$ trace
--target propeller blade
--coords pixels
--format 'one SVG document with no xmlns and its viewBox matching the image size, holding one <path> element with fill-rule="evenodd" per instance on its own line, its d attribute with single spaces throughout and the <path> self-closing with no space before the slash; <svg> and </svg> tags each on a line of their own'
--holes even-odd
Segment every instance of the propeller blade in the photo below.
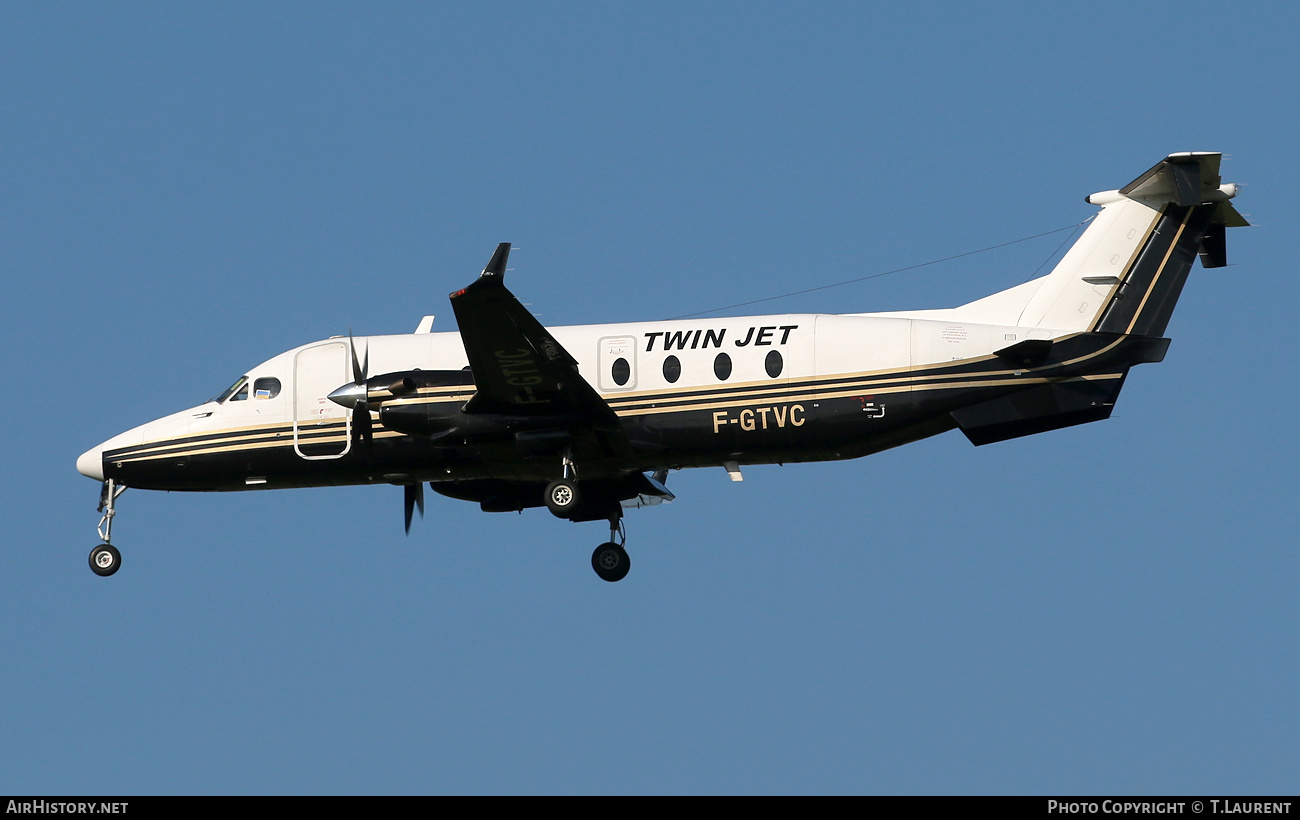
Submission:
<svg viewBox="0 0 1300 820">
<path fill-rule="evenodd" d="M 354 439 L 359 439 L 370 445 L 373 440 L 373 430 L 366 396 L 363 391 L 353 408 L 352 425 Z M 356 354 L 355 341 L 350 330 L 348 335 L 354 383 L 364 391 L 368 375 L 368 346 L 363 360 L 359 362 Z"/>
<path fill-rule="evenodd" d="M 417 506 L 422 518 L 424 513 L 424 503 L 423 482 L 411 485 L 404 485 L 404 494 L 405 530 L 408 535 L 414 510 Z"/>
<path fill-rule="evenodd" d="M 359 385 L 366 382 L 368 370 L 368 346 L 365 355 L 364 363 L 359 363 L 356 353 L 354 340 L 351 331 L 349 331 L 349 346 L 351 354 L 351 361 L 354 379 L 354 383 Z"/>
</svg>

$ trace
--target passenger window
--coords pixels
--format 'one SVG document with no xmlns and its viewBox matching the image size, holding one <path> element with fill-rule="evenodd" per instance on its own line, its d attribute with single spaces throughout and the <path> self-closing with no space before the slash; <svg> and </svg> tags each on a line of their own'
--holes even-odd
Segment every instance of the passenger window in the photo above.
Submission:
<svg viewBox="0 0 1300 820">
<path fill-rule="evenodd" d="M 279 393 L 281 389 L 281 383 L 277 378 L 271 377 L 257 378 L 254 384 L 254 398 L 260 400 L 275 398 Z"/>
<path fill-rule="evenodd" d="M 732 370 L 732 363 L 728 354 L 724 353 L 720 353 L 715 357 L 714 366 L 715 376 L 720 380 L 727 380 L 731 374 Z"/>
<path fill-rule="evenodd" d="M 665 379 L 670 383 L 675 383 L 679 378 L 681 374 L 681 364 L 679 359 L 675 355 L 670 355 L 663 361 L 663 374 Z"/>
<path fill-rule="evenodd" d="M 630 365 L 625 358 L 620 357 L 612 364 L 611 371 L 611 376 L 614 382 L 620 386 L 626 385 L 629 381 L 631 372 Z"/>
<path fill-rule="evenodd" d="M 767 355 L 765 361 L 765 369 L 770 378 L 776 378 L 781 374 L 783 367 L 783 359 L 780 353 L 775 350 L 771 350 Z"/>
</svg>

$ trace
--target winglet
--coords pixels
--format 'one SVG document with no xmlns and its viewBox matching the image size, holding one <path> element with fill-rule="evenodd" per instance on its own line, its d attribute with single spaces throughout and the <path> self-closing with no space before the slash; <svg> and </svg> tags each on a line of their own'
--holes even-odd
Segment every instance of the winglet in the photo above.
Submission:
<svg viewBox="0 0 1300 820">
<path fill-rule="evenodd" d="M 484 287 L 493 288 L 499 286 L 504 287 L 504 275 L 512 243 L 505 242 L 498 245 L 487 265 L 476 280 L 465 288 L 452 292 L 450 298 L 455 299 L 472 289 L 480 289 Z"/>
<path fill-rule="evenodd" d="M 511 243 L 505 242 L 498 245 L 489 262 L 482 272 L 479 278 L 495 278 L 501 281 L 506 270 L 507 261 L 511 248 Z"/>
</svg>

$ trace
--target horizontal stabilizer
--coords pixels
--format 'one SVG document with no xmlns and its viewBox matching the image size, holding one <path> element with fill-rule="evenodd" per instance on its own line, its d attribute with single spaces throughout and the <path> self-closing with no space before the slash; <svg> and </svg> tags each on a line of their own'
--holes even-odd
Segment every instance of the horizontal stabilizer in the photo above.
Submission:
<svg viewBox="0 0 1300 820">
<path fill-rule="evenodd" d="M 1208 152 L 1186 152 L 1169 155 L 1136 179 L 1120 189 L 1119 193 L 1132 198 L 1140 198 L 1174 203 L 1182 207 L 1192 207 L 1210 199 L 1220 188 L 1220 154 Z"/>
<path fill-rule="evenodd" d="M 1122 372 L 1045 385 L 1020 393 L 959 409 L 951 414 L 970 441 L 977 446 L 1105 419 L 1110 415 L 1127 373 L 1127 368 Z"/>
<path fill-rule="evenodd" d="M 1085 199 L 1102 209 L 1048 275 L 957 308 L 955 316 L 966 321 L 1066 331 L 1087 330 L 1162 337 L 1189 271 L 1198 254 L 1206 268 L 1226 265 L 1224 229 L 1248 224 L 1231 204 L 1240 186 L 1221 182 L 1221 154 L 1210 152 L 1171 153 L 1121 189 L 1097 191 Z"/>
</svg>

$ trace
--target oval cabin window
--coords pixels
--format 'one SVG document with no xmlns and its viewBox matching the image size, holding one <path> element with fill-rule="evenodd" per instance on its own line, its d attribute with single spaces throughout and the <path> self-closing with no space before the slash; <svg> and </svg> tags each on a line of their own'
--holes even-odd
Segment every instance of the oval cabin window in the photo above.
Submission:
<svg viewBox="0 0 1300 820">
<path fill-rule="evenodd" d="M 670 383 L 674 383 L 680 378 L 681 372 L 681 364 L 679 359 L 675 355 L 670 355 L 663 361 L 663 375 L 666 381 Z"/>
<path fill-rule="evenodd" d="M 629 381 L 631 370 L 629 363 L 625 358 L 620 357 L 614 361 L 611 367 L 611 376 L 614 382 L 620 386 L 626 385 Z"/>
<path fill-rule="evenodd" d="M 783 367 L 783 359 L 779 351 L 773 350 L 767 354 L 765 361 L 765 368 L 766 372 L 770 378 L 776 378 L 781 374 Z"/>
<path fill-rule="evenodd" d="M 716 357 L 714 363 L 714 372 L 716 377 L 720 380 L 724 380 L 728 379 L 732 371 L 732 363 L 728 354 L 724 353 L 719 353 Z"/>
</svg>

